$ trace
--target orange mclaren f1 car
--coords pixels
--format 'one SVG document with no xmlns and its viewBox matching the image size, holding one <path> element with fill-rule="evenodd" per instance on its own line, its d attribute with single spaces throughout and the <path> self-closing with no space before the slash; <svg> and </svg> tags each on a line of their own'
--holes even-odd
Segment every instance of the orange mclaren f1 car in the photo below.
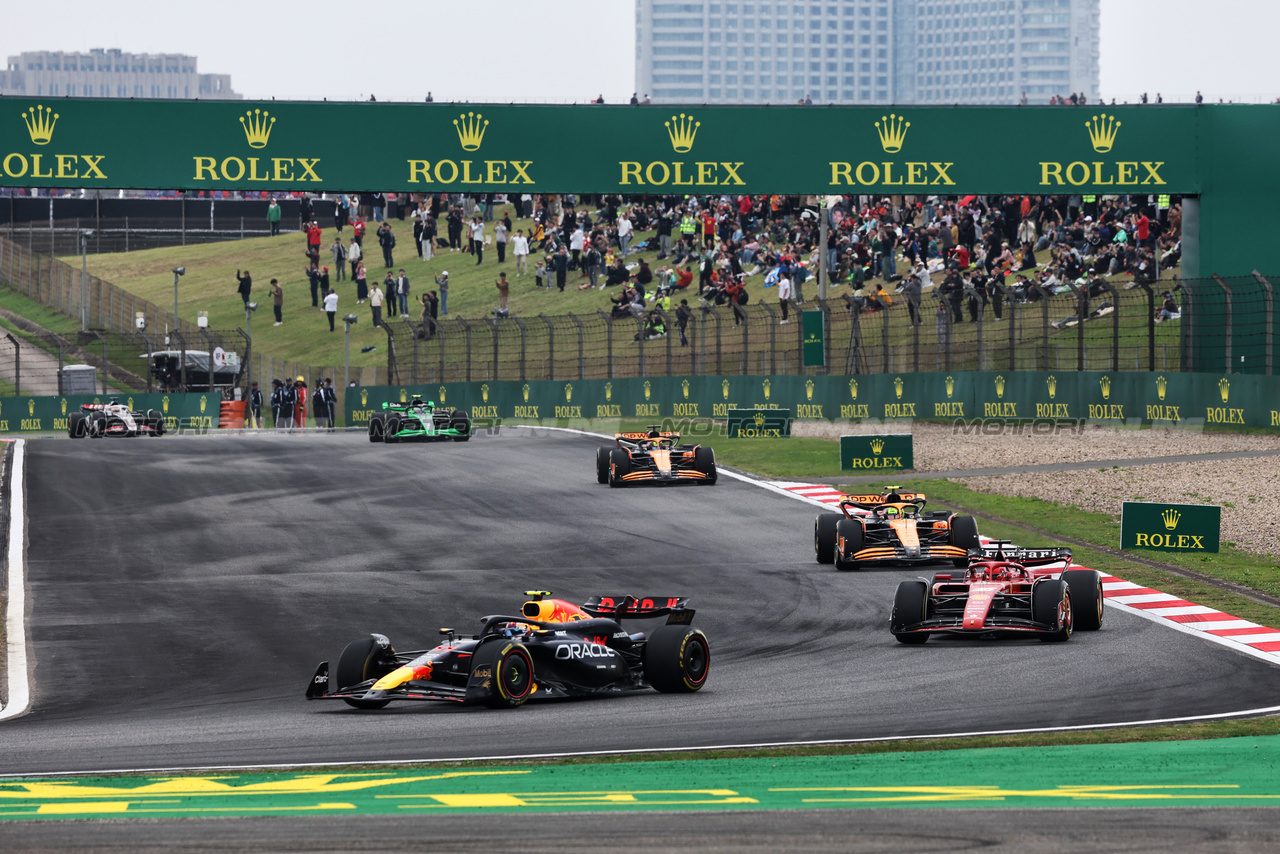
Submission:
<svg viewBox="0 0 1280 854">
<path fill-rule="evenodd" d="M 713 449 L 696 444 L 681 444 L 679 432 L 663 431 L 655 426 L 644 432 L 615 433 L 615 446 L 600 446 L 597 452 L 597 482 L 615 487 L 638 483 L 696 483 L 708 485 L 715 484 L 718 476 Z"/>
<path fill-rule="evenodd" d="M 871 564 L 902 566 L 943 561 L 959 566 L 967 566 L 969 551 L 981 546 L 974 518 L 945 511 L 925 511 L 926 496 L 921 493 L 899 492 L 899 487 L 890 486 L 881 495 L 850 495 L 839 502 L 839 513 L 820 513 L 815 520 L 814 540 L 817 562 L 834 564 L 838 570 L 853 570 Z"/>
</svg>

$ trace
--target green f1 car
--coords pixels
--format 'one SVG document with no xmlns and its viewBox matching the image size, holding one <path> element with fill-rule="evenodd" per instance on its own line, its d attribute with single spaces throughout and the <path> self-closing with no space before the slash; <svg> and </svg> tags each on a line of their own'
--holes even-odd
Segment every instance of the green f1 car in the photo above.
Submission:
<svg viewBox="0 0 1280 854">
<path fill-rule="evenodd" d="M 415 395 L 409 402 L 400 404 L 382 403 L 383 413 L 376 413 L 370 417 L 368 428 L 369 441 L 374 442 L 396 443 L 402 441 L 467 441 L 471 434 L 470 418 L 465 411 L 437 407 L 434 401 L 425 401 Z"/>
</svg>

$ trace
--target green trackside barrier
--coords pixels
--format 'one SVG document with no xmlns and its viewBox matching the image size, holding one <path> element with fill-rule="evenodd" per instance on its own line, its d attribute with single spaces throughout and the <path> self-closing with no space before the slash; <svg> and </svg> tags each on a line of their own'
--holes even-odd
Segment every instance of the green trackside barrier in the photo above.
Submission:
<svg viewBox="0 0 1280 854">
<path fill-rule="evenodd" d="M 1273 771 L 1280 758 L 1280 736 L 1127 744 L 1000 748 L 830 756 L 737 758 L 560 765 L 510 764 L 467 768 L 431 766 L 402 769 L 319 770 L 121 777 L 8 778 L 0 789 L 0 820 L 158 819 L 268 815 L 430 815 L 443 813 L 658 812 L 681 810 L 947 809 L 1269 807 L 1280 805 L 1280 781 Z"/>
<path fill-rule="evenodd" d="M 164 413 L 167 430 L 218 428 L 221 398 L 218 394 L 198 393 L 119 393 L 104 395 L 74 395 L 63 397 L 0 397 L 0 433 L 18 434 L 31 433 L 68 432 L 68 415 L 78 411 L 81 404 L 109 402 L 113 399 L 137 411 L 153 409 Z"/>
<path fill-rule="evenodd" d="M 1125 550 L 1143 549 L 1186 552 L 1219 552 L 1221 507 L 1216 505 L 1169 504 L 1125 501 L 1122 505 L 1121 525 L 1122 531 L 1121 548 Z"/>
<path fill-rule="evenodd" d="M 900 434 L 848 435 L 840 437 L 840 451 L 841 471 L 880 471 L 914 469 L 913 436 L 909 432 Z"/>
<path fill-rule="evenodd" d="M 801 376 L 691 376 L 545 381 L 497 381 L 352 388 L 346 396 L 347 425 L 363 426 L 384 401 L 405 401 L 414 393 L 441 404 L 466 410 L 475 422 L 502 420 L 691 419 L 727 419 L 731 409 L 789 409 L 794 420 L 898 422 L 923 419 L 959 422 L 964 430 L 978 430 L 990 423 L 1094 423 L 1121 426 L 1202 426 L 1225 425 L 1280 429 L 1280 378 L 1272 376 L 1141 372 L 982 372 Z"/>
<path fill-rule="evenodd" d="M 789 438 L 791 434 L 791 413 L 789 409 L 729 409 L 727 417 L 727 438 Z"/>
</svg>

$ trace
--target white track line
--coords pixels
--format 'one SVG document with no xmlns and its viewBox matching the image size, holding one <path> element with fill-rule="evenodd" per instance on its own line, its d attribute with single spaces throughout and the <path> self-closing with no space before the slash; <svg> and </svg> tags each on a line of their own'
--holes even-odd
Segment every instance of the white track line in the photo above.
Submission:
<svg viewBox="0 0 1280 854">
<path fill-rule="evenodd" d="M 24 465 L 26 440 L 15 440 L 10 484 L 10 505 L 9 545 L 7 559 L 7 585 L 8 598 L 5 619 L 5 637 L 7 652 L 8 703 L 0 708 L 0 720 L 16 717 L 28 711 L 30 701 L 25 613 L 26 604 L 25 583 L 25 539 L 26 525 L 24 499 Z"/>
</svg>

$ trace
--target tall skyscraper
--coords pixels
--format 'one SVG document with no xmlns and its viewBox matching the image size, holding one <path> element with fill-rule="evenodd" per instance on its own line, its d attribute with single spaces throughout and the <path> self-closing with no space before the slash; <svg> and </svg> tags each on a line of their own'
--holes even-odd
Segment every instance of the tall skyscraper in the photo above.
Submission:
<svg viewBox="0 0 1280 854">
<path fill-rule="evenodd" d="M 816 103 L 867 104 L 1017 104 L 1025 93 L 1030 103 L 1047 103 L 1052 96 L 1083 92 L 1091 101 L 1098 98 L 1099 60 L 1099 0 L 823 0 L 819 2 L 668 2 L 664 0 L 636 0 L 636 84 L 638 93 L 649 95 L 654 103 L 793 104 L 808 97 Z"/>
<path fill-rule="evenodd" d="M 70 53 L 58 51 L 32 51 L 9 57 L 6 69 L 0 72 L 0 96 L 59 97 L 209 99 L 234 100 L 243 98 L 231 88 L 230 75 L 197 73 L 197 58 L 180 54 L 130 54 L 117 49 L 94 49 L 84 53 Z"/>
</svg>

